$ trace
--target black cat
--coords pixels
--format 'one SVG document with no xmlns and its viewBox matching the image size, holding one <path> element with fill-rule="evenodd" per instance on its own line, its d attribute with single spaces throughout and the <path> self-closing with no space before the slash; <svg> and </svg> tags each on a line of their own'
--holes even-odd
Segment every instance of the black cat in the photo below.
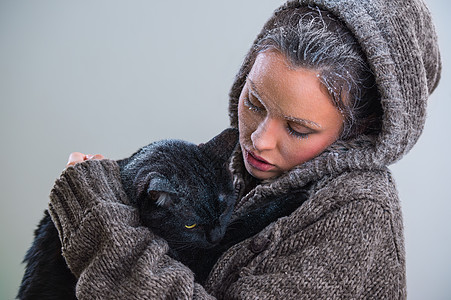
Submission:
<svg viewBox="0 0 451 300">
<path fill-rule="evenodd" d="M 289 214 L 304 201 L 306 194 L 303 190 L 288 198 L 271 201 L 264 205 L 233 221 L 230 227 L 230 219 L 237 196 L 227 164 L 231 154 L 236 145 L 238 133 L 235 129 L 227 129 L 209 142 L 197 146 L 186 142 L 170 140 L 153 143 L 141 149 L 129 158 L 118 161 L 121 172 L 121 177 L 125 191 L 140 213 L 142 224 L 167 240 L 170 247 L 169 255 L 182 262 L 193 270 L 197 281 L 202 283 L 221 254 L 231 246 L 257 233 L 270 223 L 278 218 Z M 76 299 L 75 294 L 76 277 L 69 270 L 61 253 L 61 244 L 56 230 L 47 211 L 35 232 L 35 240 L 25 256 L 26 269 L 18 295 L 18 299 Z"/>
<path fill-rule="evenodd" d="M 121 177 L 125 192 L 139 211 L 142 224 L 152 229 L 154 233 L 166 239 L 170 248 L 169 255 L 185 264 L 193 270 L 197 279 L 206 277 L 206 271 L 199 260 L 200 249 L 212 249 L 219 244 L 226 231 L 238 193 L 234 188 L 231 174 L 228 168 L 228 162 L 237 142 L 238 134 L 236 129 L 227 129 L 207 143 L 197 146 L 186 142 L 170 140 L 151 144 L 143 148 L 128 158 L 118 162 L 121 169 Z"/>
</svg>

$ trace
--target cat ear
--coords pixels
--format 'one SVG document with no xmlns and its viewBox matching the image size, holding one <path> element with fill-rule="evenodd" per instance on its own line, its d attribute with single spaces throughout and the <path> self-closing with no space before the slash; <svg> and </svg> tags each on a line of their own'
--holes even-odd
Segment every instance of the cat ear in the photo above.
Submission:
<svg viewBox="0 0 451 300">
<path fill-rule="evenodd" d="M 171 193 L 176 193 L 176 191 L 171 183 L 167 178 L 160 174 L 156 172 L 152 172 L 148 175 L 151 177 L 148 186 L 148 191 L 155 191 Z"/>
<path fill-rule="evenodd" d="M 168 206 L 173 203 L 172 199 L 171 194 L 176 194 L 176 191 L 170 181 L 164 177 L 159 175 L 152 178 L 149 183 L 147 190 L 147 194 L 154 200 L 157 205 L 162 206 Z"/>
<path fill-rule="evenodd" d="M 223 131 L 205 144 L 200 144 L 199 149 L 208 155 L 213 157 L 217 157 L 224 161 L 228 160 L 230 157 L 238 142 L 238 130 L 234 128 L 228 128 Z"/>
<path fill-rule="evenodd" d="M 155 204 L 159 206 L 166 207 L 170 206 L 173 202 L 171 197 L 168 193 L 164 192 L 156 192 L 157 196 L 156 201 L 155 199 Z"/>
</svg>

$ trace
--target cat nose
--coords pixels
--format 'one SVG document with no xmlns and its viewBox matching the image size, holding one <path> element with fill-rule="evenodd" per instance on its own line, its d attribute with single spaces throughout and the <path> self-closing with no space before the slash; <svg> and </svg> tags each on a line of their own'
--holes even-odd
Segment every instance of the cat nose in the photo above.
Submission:
<svg viewBox="0 0 451 300">
<path fill-rule="evenodd" d="M 220 228 L 212 228 L 207 234 L 207 241 L 212 244 L 217 244 L 223 237 L 224 233 L 222 229 Z"/>
</svg>

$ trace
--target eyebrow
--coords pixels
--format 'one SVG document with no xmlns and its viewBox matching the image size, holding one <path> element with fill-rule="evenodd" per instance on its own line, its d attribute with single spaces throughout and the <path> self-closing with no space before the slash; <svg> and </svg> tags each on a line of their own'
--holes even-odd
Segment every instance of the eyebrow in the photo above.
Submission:
<svg viewBox="0 0 451 300">
<path fill-rule="evenodd" d="M 319 129 L 323 128 L 322 127 L 322 126 L 313 121 L 295 117 L 291 116 L 287 116 L 283 115 L 283 118 L 288 121 L 296 123 L 303 126 L 311 127 L 315 127 Z M 258 92 L 256 87 L 253 81 L 247 77 L 246 79 L 249 83 L 251 86 L 251 92 L 261 103 L 265 103 L 262 99 L 262 98 Z"/>
<path fill-rule="evenodd" d="M 322 127 L 318 124 L 312 121 L 289 116 L 284 116 L 284 119 L 291 122 L 299 124 L 303 126 L 312 127 L 316 127 L 317 129 L 321 129 Z"/>
</svg>

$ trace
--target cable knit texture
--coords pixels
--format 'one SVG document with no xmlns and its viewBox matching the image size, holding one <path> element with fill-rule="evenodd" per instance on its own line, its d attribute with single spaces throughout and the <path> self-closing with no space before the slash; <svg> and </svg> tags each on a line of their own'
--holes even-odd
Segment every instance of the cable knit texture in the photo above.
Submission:
<svg viewBox="0 0 451 300">
<path fill-rule="evenodd" d="M 79 278 L 76 291 L 78 299 L 349 299 L 406 299 L 405 256 L 401 209 L 395 185 L 387 166 L 397 161 L 409 151 L 419 138 L 425 122 L 427 98 L 439 82 L 441 66 L 437 40 L 429 12 L 421 0 L 315 0 L 288 1 L 274 13 L 304 5 L 316 5 L 331 12 L 343 21 L 357 38 L 375 74 L 384 113 L 381 133 L 376 137 L 360 137 L 348 142 L 337 142 L 315 158 L 275 179 L 264 181 L 242 197 L 236 205 L 234 216 L 241 215 L 275 195 L 283 196 L 293 190 L 311 183 L 310 196 L 294 213 L 271 224 L 258 234 L 230 248 L 217 262 L 204 286 L 196 284 L 191 270 L 167 255 L 167 243 L 139 224 L 137 210 L 131 206 L 123 191 L 116 162 L 109 160 L 83 162 L 67 169 L 56 182 L 50 196 L 50 212 L 60 234 L 64 256 L 73 273 Z M 251 66 L 248 54 L 231 89 L 229 113 L 232 127 L 237 127 L 237 105 L 239 95 Z M 239 148 L 232 157 L 230 166 L 237 186 L 244 187 L 247 181 Z M 255 42 L 259 40 L 266 29 L 274 21 L 270 18 Z"/>
</svg>

